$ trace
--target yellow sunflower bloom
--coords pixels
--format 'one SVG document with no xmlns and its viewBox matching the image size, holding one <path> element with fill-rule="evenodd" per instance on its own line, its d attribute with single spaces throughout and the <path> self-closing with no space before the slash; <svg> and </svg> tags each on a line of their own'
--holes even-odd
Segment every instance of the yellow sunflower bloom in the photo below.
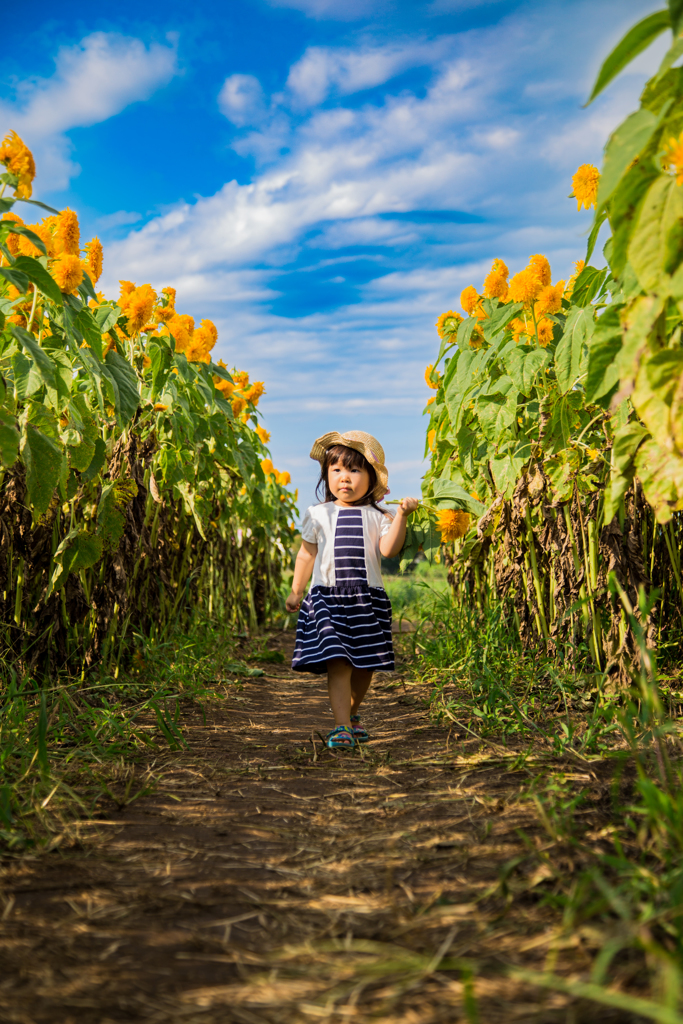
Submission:
<svg viewBox="0 0 683 1024">
<path fill-rule="evenodd" d="M 576 198 L 577 202 L 577 210 L 581 210 L 582 206 L 586 209 L 596 206 L 598 187 L 600 176 L 598 168 L 591 164 L 582 164 L 577 170 L 572 179 L 572 183 L 573 191 L 570 197 Z"/>
<path fill-rule="evenodd" d="M 469 315 L 473 315 L 480 302 L 480 297 L 474 286 L 468 286 L 461 292 L 460 301 L 462 307 Z"/>
<path fill-rule="evenodd" d="M 560 281 L 553 285 L 548 285 L 540 290 L 535 306 L 535 312 L 537 317 L 558 312 L 562 307 L 562 302 L 565 284 L 565 281 Z"/>
<path fill-rule="evenodd" d="M 95 237 L 85 246 L 86 258 L 86 269 L 94 285 L 99 279 L 102 273 L 103 265 L 103 248 L 99 238 Z"/>
<path fill-rule="evenodd" d="M 291 480 L 291 474 L 287 471 L 283 471 L 276 474 L 276 480 L 279 485 L 284 487 L 290 484 Z"/>
<path fill-rule="evenodd" d="M 436 326 L 439 337 L 443 339 L 448 334 L 454 333 L 463 319 L 462 315 L 457 312 L 449 310 L 441 315 L 436 322 Z"/>
<path fill-rule="evenodd" d="M 263 471 L 266 476 L 274 475 L 276 472 L 272 462 L 269 458 L 265 458 L 267 459 L 262 460 L 260 464 Z"/>
<path fill-rule="evenodd" d="M 546 318 L 542 318 L 537 325 L 537 334 L 539 345 L 545 348 L 553 338 L 553 333 L 554 325 L 552 321 Z"/>
<path fill-rule="evenodd" d="M 18 184 L 13 196 L 29 200 L 32 194 L 32 184 L 36 172 L 34 159 L 32 153 L 15 131 L 11 130 L 5 137 L 0 147 L 0 162 L 4 163 L 10 173 L 18 177 Z"/>
<path fill-rule="evenodd" d="M 78 255 L 80 251 L 80 231 L 77 214 L 72 210 L 67 208 L 58 215 L 54 236 L 55 250 L 58 252 L 73 255 Z"/>
<path fill-rule="evenodd" d="M 436 429 L 431 429 L 428 433 L 427 438 L 428 442 L 428 446 L 431 451 L 435 450 L 434 449 L 436 437 Z"/>
<path fill-rule="evenodd" d="M 261 442 L 265 445 L 270 441 L 271 434 L 262 427 L 259 424 L 256 428 L 256 432 Z"/>
<path fill-rule="evenodd" d="M 56 258 L 52 266 L 52 275 L 62 292 L 69 294 L 75 292 L 78 287 L 82 282 L 83 278 L 83 267 L 79 258 L 75 255 L 66 253 Z"/>
<path fill-rule="evenodd" d="M 484 284 L 484 295 L 489 298 L 497 298 L 504 302 L 507 300 L 509 287 L 507 279 L 509 272 L 507 267 L 503 261 L 496 258 L 493 262 L 492 269 L 485 279 Z"/>
<path fill-rule="evenodd" d="M 438 390 L 439 385 L 438 382 L 438 373 L 436 383 L 433 377 L 434 369 L 433 364 L 429 364 L 425 370 L 424 378 L 426 383 L 428 387 L 434 390 Z"/>
<path fill-rule="evenodd" d="M 469 527 L 471 518 L 469 513 L 447 509 L 439 511 L 437 517 L 436 528 L 440 532 L 442 542 L 449 542 L 460 538 L 466 534 Z"/>
<path fill-rule="evenodd" d="M 521 302 L 526 306 L 530 306 L 537 297 L 543 286 L 543 285 L 533 267 L 529 266 L 518 273 L 511 279 L 509 287 L 509 298 L 514 302 Z"/>
</svg>

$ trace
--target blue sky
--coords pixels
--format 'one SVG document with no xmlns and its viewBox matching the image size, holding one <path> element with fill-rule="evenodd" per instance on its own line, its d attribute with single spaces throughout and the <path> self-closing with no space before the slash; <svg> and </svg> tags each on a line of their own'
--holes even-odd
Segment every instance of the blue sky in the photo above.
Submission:
<svg viewBox="0 0 683 1024">
<path fill-rule="evenodd" d="M 0 132 L 16 128 L 35 153 L 38 169 L 35 194 L 53 205 L 77 208 L 85 237 L 98 233 L 105 245 L 104 291 L 116 297 L 120 278 L 178 288 L 177 309 L 214 320 L 220 332 L 214 355 L 267 383 L 261 406 L 276 466 L 290 471 L 304 507 L 311 501 L 316 468 L 307 455 L 314 438 L 329 430 L 364 429 L 376 435 L 385 447 L 393 497 L 419 493 L 424 444 L 425 364 L 433 360 L 438 342 L 433 323 L 469 283 L 480 285 L 494 257 L 502 257 L 514 273 L 535 252 L 548 255 L 556 279 L 569 276 L 572 262 L 583 255 L 589 216 L 568 199 L 571 174 L 581 162 L 598 163 L 608 133 L 637 103 L 638 92 L 665 44 L 644 55 L 590 108 L 582 108 L 600 62 L 631 23 L 664 3 L 644 0 L 421 0 L 232 0 L 224 4 L 136 1 L 49 4 L 33 3 L 30 22 L 7 27 L 0 93 Z"/>
</svg>

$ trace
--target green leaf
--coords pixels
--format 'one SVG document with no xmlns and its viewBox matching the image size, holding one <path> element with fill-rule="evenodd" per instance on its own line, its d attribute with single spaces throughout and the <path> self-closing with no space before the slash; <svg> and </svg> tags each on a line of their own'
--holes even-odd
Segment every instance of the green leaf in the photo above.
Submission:
<svg viewBox="0 0 683 1024">
<path fill-rule="evenodd" d="M 0 409 L 0 462 L 4 468 L 9 468 L 15 463 L 19 453 L 20 436 L 15 417 L 11 415 L 6 409 Z"/>
<path fill-rule="evenodd" d="M 98 301 L 97 296 L 91 278 L 87 271 L 84 271 L 82 281 L 78 288 L 78 292 L 82 299 L 85 307 L 89 299 L 91 299 L 96 302 Z"/>
<path fill-rule="evenodd" d="M 101 559 L 103 552 L 103 541 L 101 537 L 74 529 L 67 534 L 54 553 L 52 561 L 54 566 L 46 594 L 46 599 L 51 593 L 59 591 L 66 581 L 70 573 L 93 566 Z"/>
<path fill-rule="evenodd" d="M 26 469 L 26 480 L 29 502 L 33 509 L 34 522 L 46 512 L 58 483 L 62 467 L 62 451 L 58 444 L 31 423 L 27 421 L 21 444 L 21 457 Z"/>
<path fill-rule="evenodd" d="M 593 403 L 608 396 L 619 382 L 619 371 L 615 363 L 616 356 L 620 353 L 623 342 L 623 330 L 620 319 L 620 312 L 618 308 L 609 306 L 598 320 L 589 344 L 588 365 L 585 387 L 586 402 Z"/>
<path fill-rule="evenodd" d="M 487 393 L 479 395 L 475 403 L 480 424 L 485 437 L 494 443 L 498 442 L 505 433 L 516 420 L 518 392 L 511 377 L 503 376 L 491 383 Z"/>
<path fill-rule="evenodd" d="M 29 397 L 44 387 L 44 382 L 34 363 L 20 351 L 11 356 L 11 364 L 17 396 L 20 401 L 24 401 Z"/>
<path fill-rule="evenodd" d="M 41 430 L 41 432 L 56 442 L 59 442 L 59 431 L 57 419 L 54 413 L 43 402 L 31 401 L 28 405 L 26 412 L 28 421 Z"/>
<path fill-rule="evenodd" d="M 10 330 L 13 336 L 30 355 L 38 371 L 46 384 L 55 389 L 57 385 L 55 373 L 55 366 L 53 362 L 40 346 L 33 336 L 21 326 L 14 324 L 10 324 Z"/>
<path fill-rule="evenodd" d="M 45 267 L 36 259 L 29 256 L 21 255 L 16 258 L 13 269 L 23 272 L 28 278 L 46 297 L 59 306 L 63 304 L 62 294 L 58 286 Z"/>
<path fill-rule="evenodd" d="M 471 512 L 478 517 L 482 515 L 485 510 L 485 506 L 471 495 L 460 485 L 454 481 L 446 479 L 439 479 L 434 482 L 434 495 L 435 503 L 440 507 L 457 509 Z"/>
<path fill-rule="evenodd" d="M 629 169 L 620 182 L 610 201 L 610 217 L 613 231 L 612 236 L 612 250 L 610 256 L 610 265 L 615 276 L 623 277 L 628 273 L 628 249 L 640 207 L 643 203 L 649 187 L 659 176 L 651 161 L 643 161 L 637 163 Z M 631 273 L 636 276 L 631 267 Z"/>
<path fill-rule="evenodd" d="M 577 278 L 572 293 L 571 300 L 573 305 L 583 308 L 591 303 L 600 290 L 609 272 L 607 267 L 599 269 L 589 266 L 585 266 Z"/>
<path fill-rule="evenodd" d="M 598 208 L 589 236 L 587 244 L 587 249 L 585 257 L 585 263 L 588 264 L 593 253 L 599 234 L 601 228 L 607 217 L 607 210 Z"/>
<path fill-rule="evenodd" d="M 658 118 L 650 111 L 642 108 L 627 117 L 625 121 L 613 132 L 607 143 L 604 162 L 598 189 L 597 204 L 599 208 L 603 207 L 614 191 L 632 161 L 641 154 L 649 142 L 658 124 Z"/>
<path fill-rule="evenodd" d="M 646 440 L 638 449 L 635 459 L 635 471 L 642 485 L 645 498 L 654 510 L 655 517 L 659 523 L 667 523 L 674 512 L 683 508 L 683 459 L 658 445 L 655 440 Z"/>
<path fill-rule="evenodd" d="M 676 179 L 667 175 L 659 175 L 650 186 L 640 208 L 636 224 L 628 246 L 628 258 L 635 271 L 642 288 L 647 291 L 657 291 L 661 285 L 661 279 L 665 272 L 665 265 L 670 258 L 667 249 L 667 234 L 677 219 L 677 214 L 683 213 L 683 200 L 679 194 L 680 190 L 676 184 Z"/>
<path fill-rule="evenodd" d="M 118 390 L 118 400 L 116 404 L 117 415 L 123 423 L 129 422 L 136 413 L 140 403 L 138 388 L 138 379 L 134 369 L 118 352 L 110 351 L 105 358 L 105 364 L 107 370 L 115 382 Z"/>
<path fill-rule="evenodd" d="M 592 308 L 579 308 L 572 306 L 566 321 L 564 334 L 555 352 L 555 370 L 560 391 L 563 395 L 574 387 L 579 376 L 584 348 L 593 332 L 595 324 Z"/>
<path fill-rule="evenodd" d="M 95 440 L 93 456 L 88 466 L 81 474 L 81 478 L 86 481 L 92 480 L 98 476 L 106 461 L 106 443 L 100 436 Z"/>
<path fill-rule="evenodd" d="M 659 81 L 679 58 L 683 55 L 683 38 L 677 38 L 664 57 L 657 74 L 655 81 Z M 676 36 L 676 31 L 673 35 Z"/>
<path fill-rule="evenodd" d="M 5 279 L 22 293 L 26 293 L 29 285 L 29 280 L 26 274 L 11 267 L 0 267 L 0 273 Z"/>
<path fill-rule="evenodd" d="M 636 411 L 656 442 L 664 449 L 672 447 L 673 425 L 671 419 L 672 401 L 683 374 L 683 349 L 666 349 L 643 359 L 637 373 L 634 392 L 631 397 Z"/>
<path fill-rule="evenodd" d="M 150 343 L 147 351 L 152 363 L 152 384 L 149 398 L 153 402 L 157 401 L 163 390 L 171 370 L 173 355 L 170 349 L 167 345 L 160 345 Z"/>
<path fill-rule="evenodd" d="M 674 37 L 677 37 L 683 30 L 683 0 L 668 0 L 668 4 L 670 21 Z"/>
<path fill-rule="evenodd" d="M 77 443 L 67 445 L 68 454 L 71 467 L 81 473 L 88 469 L 93 459 L 99 434 L 97 423 L 87 405 L 83 395 L 77 394 L 73 398 L 69 406 L 69 414 L 70 422 L 80 439 Z"/>
<path fill-rule="evenodd" d="M 118 319 L 121 314 L 121 309 L 116 305 L 113 306 L 103 305 L 98 307 L 94 311 L 94 316 L 99 330 L 102 335 L 106 334 L 110 330 L 115 326 Z"/>
<path fill-rule="evenodd" d="M 97 534 L 101 537 L 105 547 L 111 550 L 117 549 L 125 527 L 125 509 L 131 500 L 137 496 L 138 490 L 136 482 L 132 480 L 124 481 L 119 480 L 103 484 L 97 511 Z"/>
<path fill-rule="evenodd" d="M 591 103 L 599 94 L 635 57 L 645 49 L 664 31 L 671 26 L 671 18 L 668 10 L 662 10 L 654 13 L 644 18 L 630 29 L 605 60 L 599 72 L 594 86 L 587 103 Z"/>
<path fill-rule="evenodd" d="M 513 342 L 500 354 L 507 372 L 520 392 L 526 397 L 530 395 L 539 371 L 550 362 L 551 356 L 547 350 L 535 346 L 517 345 Z"/>
<path fill-rule="evenodd" d="M 102 358 L 102 332 L 91 310 L 84 305 L 75 318 L 74 325 L 78 331 L 82 334 L 87 344 L 100 361 Z"/>
</svg>

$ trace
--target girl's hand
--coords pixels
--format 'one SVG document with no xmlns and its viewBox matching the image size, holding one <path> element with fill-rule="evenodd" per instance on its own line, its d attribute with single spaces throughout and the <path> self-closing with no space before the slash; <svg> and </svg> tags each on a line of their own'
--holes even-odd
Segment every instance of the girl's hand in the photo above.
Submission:
<svg viewBox="0 0 683 1024">
<path fill-rule="evenodd" d="M 409 497 L 401 500 L 399 504 L 399 511 L 406 517 L 417 509 L 419 504 L 419 500 L 413 497 Z"/>
<path fill-rule="evenodd" d="M 293 590 L 286 600 L 285 604 L 287 612 L 295 612 L 299 610 L 302 600 L 303 594 L 296 594 Z"/>
</svg>

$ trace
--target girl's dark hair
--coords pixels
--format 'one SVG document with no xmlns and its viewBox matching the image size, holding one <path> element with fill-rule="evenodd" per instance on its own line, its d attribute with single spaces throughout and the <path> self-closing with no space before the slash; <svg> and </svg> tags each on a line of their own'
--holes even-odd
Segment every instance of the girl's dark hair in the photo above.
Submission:
<svg viewBox="0 0 683 1024">
<path fill-rule="evenodd" d="M 378 506 L 372 495 L 377 484 L 377 476 L 375 471 L 363 454 L 355 449 L 342 445 L 334 445 L 326 450 L 321 466 L 320 478 L 316 486 L 316 497 L 322 502 L 328 502 L 337 500 L 330 489 L 328 475 L 330 466 L 339 461 L 346 469 L 367 470 L 370 478 L 368 491 L 363 497 L 352 503 L 356 506 L 369 505 L 381 512 L 387 511 Z"/>
</svg>

